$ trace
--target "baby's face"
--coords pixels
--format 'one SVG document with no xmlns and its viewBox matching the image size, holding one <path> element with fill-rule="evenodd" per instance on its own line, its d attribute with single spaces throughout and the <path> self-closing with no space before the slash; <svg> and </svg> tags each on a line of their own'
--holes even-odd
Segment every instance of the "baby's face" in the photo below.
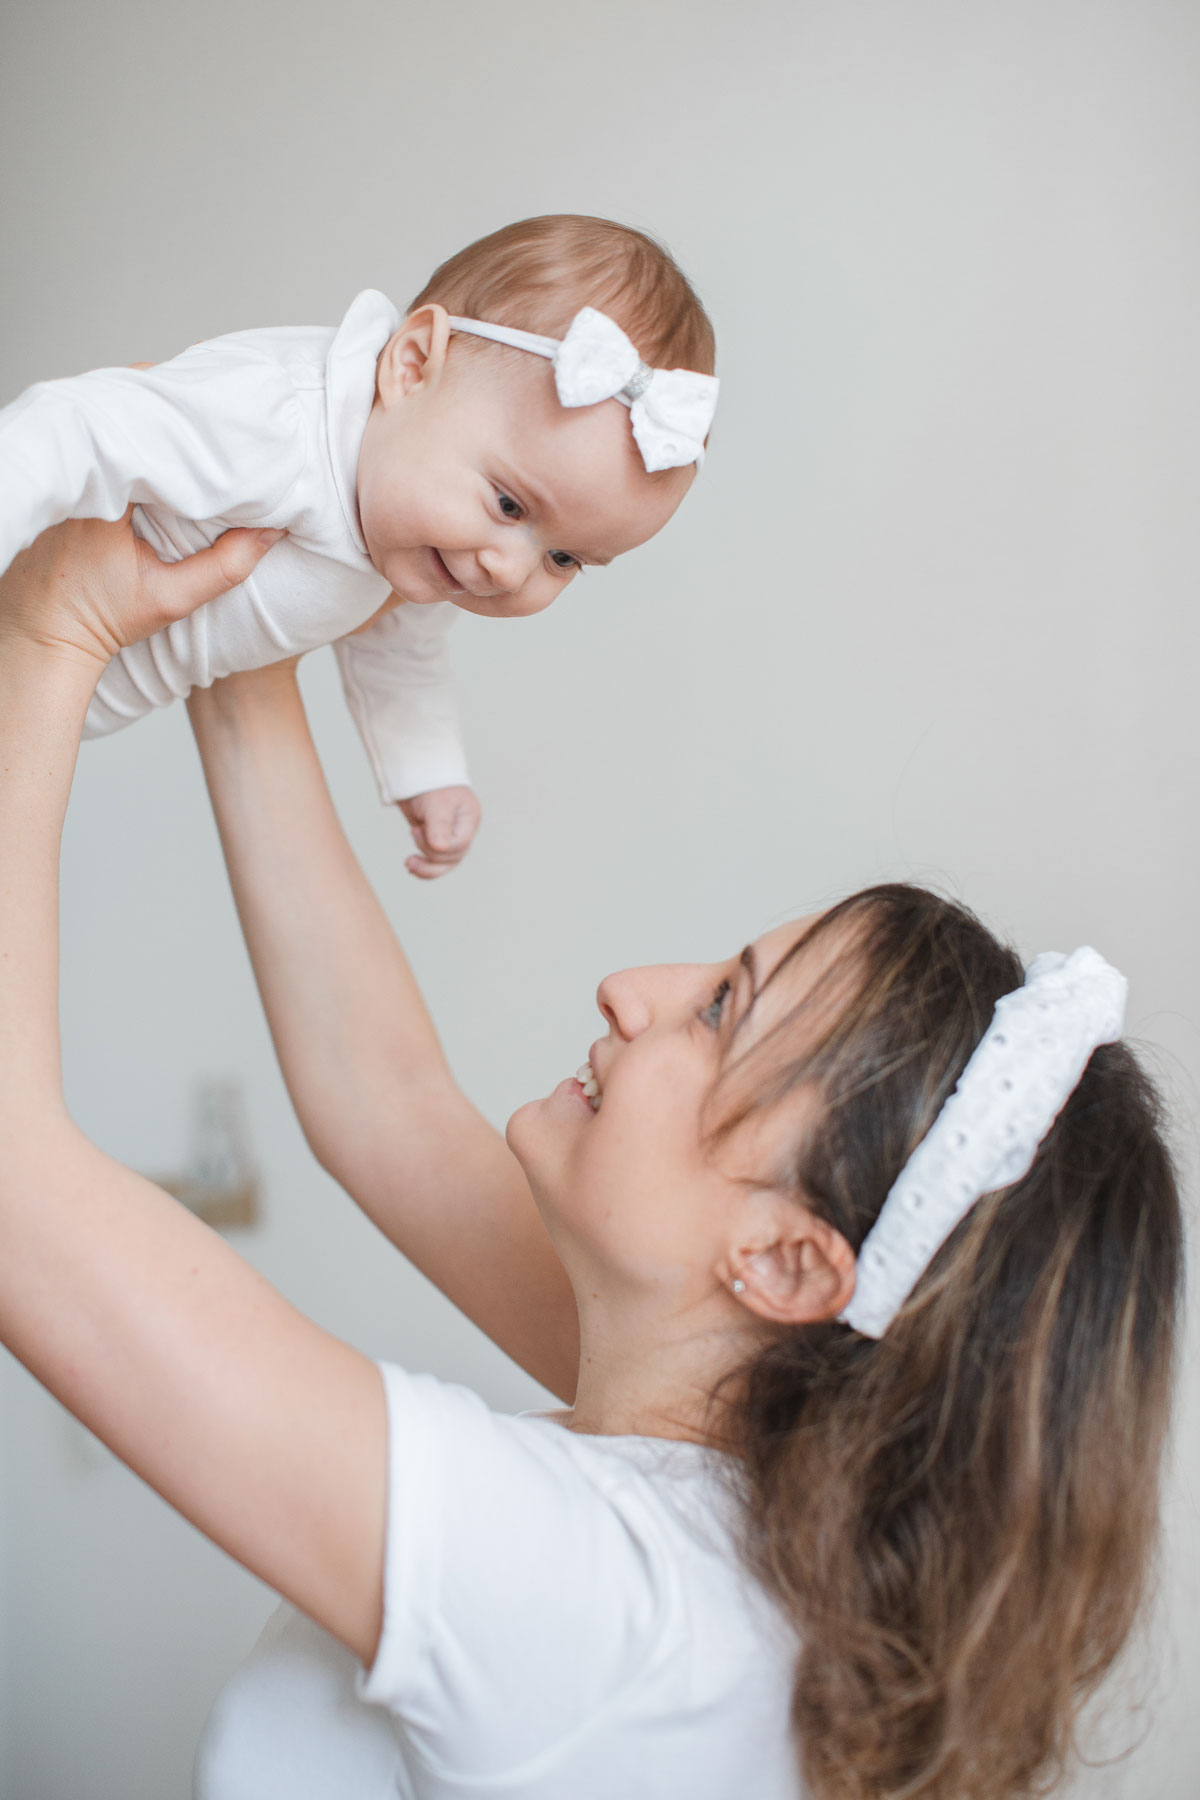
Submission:
<svg viewBox="0 0 1200 1800">
<path fill-rule="evenodd" d="M 602 565 L 653 536 L 670 518 L 694 477 L 694 467 L 647 475 L 633 442 L 628 409 L 615 400 L 568 410 L 557 400 L 551 364 L 528 353 L 444 356 L 423 355 L 404 363 L 384 351 L 376 401 L 364 436 L 358 471 L 358 498 L 362 528 L 373 564 L 403 599 L 420 605 L 445 600 L 484 616 L 512 617 L 533 614 L 551 604 L 582 567 Z"/>
</svg>

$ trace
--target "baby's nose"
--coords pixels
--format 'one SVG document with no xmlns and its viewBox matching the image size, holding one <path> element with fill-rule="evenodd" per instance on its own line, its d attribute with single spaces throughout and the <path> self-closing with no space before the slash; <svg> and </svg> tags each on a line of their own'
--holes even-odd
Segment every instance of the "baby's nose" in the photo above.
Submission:
<svg viewBox="0 0 1200 1800">
<path fill-rule="evenodd" d="M 541 547 L 524 534 L 512 531 L 501 542 L 487 547 L 479 552 L 479 559 L 489 582 L 498 594 L 514 595 L 525 586 L 541 562 Z"/>
</svg>

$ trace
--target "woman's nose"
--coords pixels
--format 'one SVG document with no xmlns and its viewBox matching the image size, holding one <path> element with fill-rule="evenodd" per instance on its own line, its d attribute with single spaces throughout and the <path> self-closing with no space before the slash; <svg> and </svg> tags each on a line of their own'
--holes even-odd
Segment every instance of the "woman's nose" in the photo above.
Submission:
<svg viewBox="0 0 1200 1800">
<path fill-rule="evenodd" d="M 643 969 L 633 969 L 611 974 L 602 980 L 597 990 L 597 1004 L 609 1027 L 622 1039 L 631 1040 L 647 1027 L 653 1017 L 645 978 L 651 972 Z"/>
<path fill-rule="evenodd" d="M 697 1003 L 697 995 L 705 991 L 711 970 L 699 965 L 655 965 L 630 969 L 607 976 L 597 988 L 597 1005 L 611 1028 L 628 1041 L 656 1022 L 667 1022 L 687 1014 Z"/>
<path fill-rule="evenodd" d="M 624 1039 L 631 1040 L 653 1023 L 668 1023 L 689 1017 L 708 997 L 725 970 L 725 965 L 687 964 L 683 965 L 657 965 L 625 970 L 606 977 L 597 989 L 597 1004 L 610 1026 Z"/>
</svg>

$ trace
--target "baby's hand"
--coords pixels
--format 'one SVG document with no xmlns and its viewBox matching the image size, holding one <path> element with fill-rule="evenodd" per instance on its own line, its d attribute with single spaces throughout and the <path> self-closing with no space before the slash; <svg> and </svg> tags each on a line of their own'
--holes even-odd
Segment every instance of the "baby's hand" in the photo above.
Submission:
<svg viewBox="0 0 1200 1800">
<path fill-rule="evenodd" d="M 458 785 L 429 790 L 398 803 L 409 823 L 419 854 L 407 858 L 406 866 L 413 875 L 425 880 L 437 879 L 457 865 L 469 848 L 480 822 L 481 808 L 477 797 L 469 787 Z"/>
</svg>

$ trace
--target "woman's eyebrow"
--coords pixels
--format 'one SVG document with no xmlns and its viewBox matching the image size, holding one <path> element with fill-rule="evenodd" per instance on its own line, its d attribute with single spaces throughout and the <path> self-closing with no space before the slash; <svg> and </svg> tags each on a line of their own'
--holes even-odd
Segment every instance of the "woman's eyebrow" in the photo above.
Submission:
<svg viewBox="0 0 1200 1800">
<path fill-rule="evenodd" d="M 752 1008 L 758 992 L 757 965 L 753 944 L 748 944 L 740 954 L 738 971 L 735 980 L 736 990 L 740 992 L 745 986 L 748 979 L 749 991 L 743 1005 L 738 1006 L 733 1016 L 733 1031 L 737 1031 L 745 1020 Z"/>
</svg>

